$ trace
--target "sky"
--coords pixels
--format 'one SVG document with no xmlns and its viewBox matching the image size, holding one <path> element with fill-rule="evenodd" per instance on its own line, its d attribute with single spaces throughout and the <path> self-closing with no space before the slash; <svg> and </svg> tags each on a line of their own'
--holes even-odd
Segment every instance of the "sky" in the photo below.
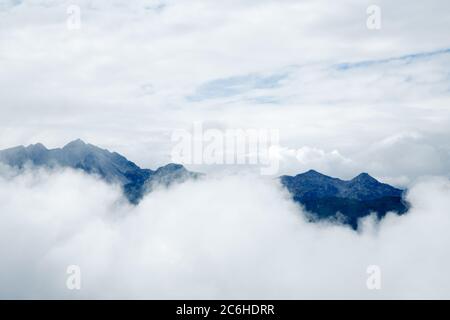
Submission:
<svg viewBox="0 0 450 320">
<path fill-rule="evenodd" d="M 119 152 L 142 167 L 155 168 L 171 161 L 172 135 L 175 130 L 190 130 L 194 122 L 201 122 L 208 128 L 228 129 L 269 128 L 279 130 L 280 140 L 279 156 L 281 163 L 279 174 L 295 174 L 312 168 L 340 178 L 349 178 L 366 171 L 382 180 L 402 187 L 425 175 L 447 175 L 450 162 L 450 43 L 446 30 L 450 29 L 450 4 L 444 0 L 431 0 L 425 4 L 406 1 L 268 1 L 151 1 L 39 1 L 1 0 L 0 8 L 0 149 L 40 142 L 51 148 L 59 147 L 76 138 Z M 381 9 L 380 30 L 367 28 L 368 7 L 374 3 Z M 79 29 L 68 28 L 73 13 L 71 5 L 79 9 Z M 208 165 L 186 166 L 206 173 L 215 169 Z"/>
</svg>

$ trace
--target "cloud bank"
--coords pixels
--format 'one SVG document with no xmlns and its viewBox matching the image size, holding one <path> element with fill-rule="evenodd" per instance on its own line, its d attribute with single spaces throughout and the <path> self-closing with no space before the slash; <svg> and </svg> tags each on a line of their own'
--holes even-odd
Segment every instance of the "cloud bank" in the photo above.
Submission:
<svg viewBox="0 0 450 320">
<path fill-rule="evenodd" d="M 148 195 L 137 207 L 129 206 L 124 200 L 118 188 L 76 171 L 66 170 L 52 172 L 31 170 L 18 176 L 3 169 L 0 181 L 0 298 L 162 298 L 210 299 L 215 298 L 289 298 L 359 298 L 368 299 L 391 298 L 450 298 L 449 256 L 450 236 L 450 181 L 442 178 L 424 178 L 412 188 L 407 196 L 412 205 L 411 211 L 405 216 L 388 215 L 379 225 L 369 218 L 362 221 L 362 231 L 357 233 L 346 227 L 327 223 L 313 224 L 306 222 L 302 210 L 291 201 L 288 194 L 273 180 L 252 176 L 224 176 L 189 182 L 167 189 L 160 189 Z M 70 264 L 81 267 L 81 290 L 68 290 L 66 269 Z M 374 264 L 381 268 L 381 290 L 367 290 L 367 267 Z"/>
</svg>

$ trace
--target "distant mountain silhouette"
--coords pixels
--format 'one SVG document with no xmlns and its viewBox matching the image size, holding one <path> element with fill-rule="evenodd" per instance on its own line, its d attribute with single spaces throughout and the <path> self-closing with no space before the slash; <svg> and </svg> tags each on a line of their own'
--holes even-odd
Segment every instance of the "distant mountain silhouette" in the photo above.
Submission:
<svg viewBox="0 0 450 320">
<path fill-rule="evenodd" d="M 361 174 L 351 180 L 347 181 L 327 176 L 313 170 L 294 176 L 284 176 L 280 177 L 281 182 L 293 196 L 294 201 L 303 205 L 307 211 L 313 213 L 314 219 L 337 219 L 352 226 L 352 228 L 357 229 L 358 219 L 374 212 L 380 219 L 388 212 L 392 211 L 401 214 L 405 213 L 408 209 L 409 205 L 404 201 L 403 196 L 404 190 L 395 188 L 387 184 L 381 183 L 366 173 Z"/>
<path fill-rule="evenodd" d="M 52 149 L 47 149 L 44 145 L 40 144 L 31 145 L 27 147 L 21 146 L 0 151 L 0 161 L 9 165 L 20 169 L 29 164 L 36 166 L 43 166 L 51 168 L 58 166 L 79 169 L 90 174 L 95 174 L 110 182 L 118 183 L 123 187 L 124 193 L 130 202 L 135 204 L 139 202 L 145 193 L 151 191 L 158 183 L 167 186 L 173 183 L 185 181 L 190 178 L 197 178 L 200 174 L 188 171 L 182 165 L 174 164 L 169 164 L 154 171 L 149 169 L 142 169 L 134 163 L 128 160 L 120 154 L 106 150 L 84 142 L 80 139 L 71 142 L 62 148 Z"/>
<path fill-rule="evenodd" d="M 202 174 L 188 171 L 180 164 L 169 164 L 159 168 L 155 171 L 141 168 L 121 155 L 86 143 L 81 140 L 74 140 L 62 148 L 48 149 L 42 144 L 31 145 L 27 147 L 21 146 L 0 151 L 0 161 L 16 168 L 23 168 L 28 164 L 35 166 L 54 167 L 67 167 L 81 170 L 90 174 L 95 174 L 109 182 L 119 183 L 122 187 L 125 195 L 131 203 L 137 204 L 147 192 L 151 191 L 158 185 L 166 186 L 183 181 L 200 177 Z M 294 176 L 280 176 L 280 181 L 292 195 L 294 201 L 304 206 L 306 210 L 313 214 L 313 219 L 336 219 L 357 229 L 358 219 L 375 212 L 380 219 L 390 210 L 403 215 L 408 209 L 408 205 L 402 198 L 404 191 L 379 182 L 368 174 L 363 173 L 348 181 L 330 177 L 313 170 Z"/>
</svg>

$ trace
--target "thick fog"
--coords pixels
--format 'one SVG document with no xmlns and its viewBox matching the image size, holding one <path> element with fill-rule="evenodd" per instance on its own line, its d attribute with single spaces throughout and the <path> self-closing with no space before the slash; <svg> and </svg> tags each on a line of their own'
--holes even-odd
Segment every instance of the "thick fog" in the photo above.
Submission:
<svg viewBox="0 0 450 320">
<path fill-rule="evenodd" d="M 82 173 L 70 170 L 45 171 L 31 170 L 18 175 L 3 167 L 0 182 L 0 298 L 253 298 L 450 298 L 449 256 L 450 236 L 450 182 L 442 178 L 428 178 L 418 181 L 409 191 L 407 197 L 413 207 L 406 216 L 389 215 L 379 224 L 369 218 L 363 221 L 360 233 L 345 226 L 329 223 L 308 223 L 301 210 L 275 180 L 253 176 L 223 176 L 188 182 L 151 193 L 136 207 L 127 204 L 119 188 Z M 68 266 L 77 266 L 81 272 L 80 290 L 68 290 Z M 369 266 L 379 266 L 381 287 L 377 290 L 368 290 Z"/>
</svg>

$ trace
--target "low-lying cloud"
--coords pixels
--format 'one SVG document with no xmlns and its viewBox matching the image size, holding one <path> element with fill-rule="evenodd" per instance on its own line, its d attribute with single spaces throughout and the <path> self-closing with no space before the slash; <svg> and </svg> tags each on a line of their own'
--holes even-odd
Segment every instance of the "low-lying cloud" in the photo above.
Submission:
<svg viewBox="0 0 450 320">
<path fill-rule="evenodd" d="M 0 182 L 0 298 L 187 298 L 191 299 L 328 298 L 450 298 L 449 256 L 450 236 L 450 182 L 442 178 L 423 179 L 411 188 L 407 196 L 413 207 L 406 216 L 388 215 L 379 225 L 369 218 L 362 222 L 362 229 L 359 234 L 344 226 L 327 223 L 308 223 L 301 210 L 275 180 L 251 176 L 210 177 L 199 181 L 192 181 L 151 193 L 136 207 L 127 204 L 118 187 L 109 185 L 94 177 L 70 170 L 48 171 L 29 170 L 21 175 L 1 174 Z M 78 265 L 81 269 L 81 290 L 68 290 L 66 286 L 68 265 Z M 381 269 L 381 290 L 367 289 L 367 267 L 375 264 Z"/>
</svg>

